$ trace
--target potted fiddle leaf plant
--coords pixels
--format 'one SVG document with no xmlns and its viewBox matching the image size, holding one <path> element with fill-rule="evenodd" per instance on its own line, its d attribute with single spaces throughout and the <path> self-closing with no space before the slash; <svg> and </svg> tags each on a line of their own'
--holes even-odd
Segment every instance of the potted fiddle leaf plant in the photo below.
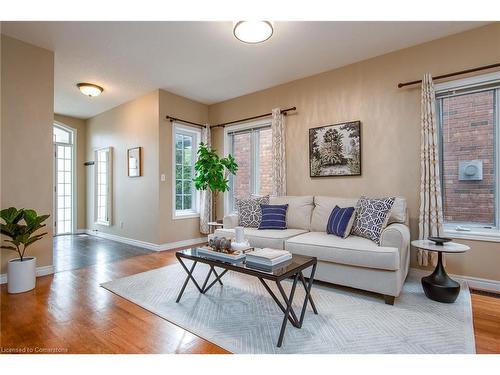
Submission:
<svg viewBox="0 0 500 375">
<path fill-rule="evenodd" d="M 8 293 L 19 293 L 28 291 L 34 289 L 36 281 L 36 258 L 25 256 L 27 248 L 45 236 L 48 232 L 35 233 L 47 225 L 42 223 L 51 215 L 43 215 L 39 216 L 35 210 L 29 209 L 16 209 L 14 206 L 0 211 L 0 219 L 3 221 L 0 224 L 1 235 L 7 237 L 1 245 L 0 248 L 17 252 L 20 257 L 9 260 L 7 273 L 8 281 Z"/>
<path fill-rule="evenodd" d="M 212 200 L 213 204 L 212 209 L 214 220 L 217 221 L 216 213 L 217 211 L 217 197 L 220 192 L 225 192 L 229 190 L 229 174 L 235 175 L 238 168 L 238 166 L 234 158 L 231 154 L 224 158 L 220 158 L 217 154 L 215 150 L 201 142 L 198 149 L 198 158 L 195 164 L 195 177 L 193 180 L 195 184 L 195 188 L 200 191 L 208 190 L 212 195 Z"/>
</svg>

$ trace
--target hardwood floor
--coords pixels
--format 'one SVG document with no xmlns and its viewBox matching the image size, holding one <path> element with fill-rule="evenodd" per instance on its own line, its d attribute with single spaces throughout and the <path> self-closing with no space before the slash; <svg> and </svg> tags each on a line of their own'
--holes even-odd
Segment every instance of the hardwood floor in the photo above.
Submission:
<svg viewBox="0 0 500 375">
<path fill-rule="evenodd" d="M 56 272 L 64 271 L 87 267 L 92 265 L 112 262 L 140 255 L 153 253 L 154 251 L 127 244 L 122 243 L 86 234 L 77 234 L 75 235 L 63 235 L 55 236 L 53 241 L 54 249 L 54 265 Z"/>
<path fill-rule="evenodd" d="M 36 290 L 16 295 L 8 295 L 6 285 L 1 285 L 1 318 L 1 337 L 0 346 L 2 352 L 18 348 L 30 348 L 36 351 L 40 349 L 72 353 L 227 353 L 223 349 L 180 328 L 128 301 L 123 299 L 100 287 L 100 283 L 147 270 L 164 266 L 176 262 L 174 252 L 168 251 L 133 257 L 111 263 L 93 265 L 85 268 L 57 273 L 53 275 L 38 278 Z"/>
<path fill-rule="evenodd" d="M 0 352 L 5 353 L 26 348 L 34 352 L 91 353 L 227 353 L 225 350 L 176 326 L 130 302 L 119 297 L 99 286 L 102 282 L 160 267 L 176 262 L 173 250 L 157 253 L 142 255 L 109 263 L 93 265 L 85 268 L 57 273 L 53 275 L 37 278 L 37 289 L 26 293 L 15 295 L 8 295 L 6 285 L 1 286 L 0 335 Z M 500 353 L 500 298 L 473 294 L 472 299 L 477 353 Z"/>
<path fill-rule="evenodd" d="M 476 349 L 477 353 L 490 354 L 500 354 L 500 297 L 484 295 L 473 293 L 472 296 L 472 301 L 475 337 L 476 343 Z"/>
</svg>

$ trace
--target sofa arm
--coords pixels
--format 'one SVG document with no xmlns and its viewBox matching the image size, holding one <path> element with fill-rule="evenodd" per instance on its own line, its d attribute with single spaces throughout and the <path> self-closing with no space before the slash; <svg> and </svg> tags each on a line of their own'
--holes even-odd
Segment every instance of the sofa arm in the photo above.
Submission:
<svg viewBox="0 0 500 375">
<path fill-rule="evenodd" d="M 223 228 L 226 229 L 231 229 L 237 226 L 238 226 L 239 220 L 238 215 L 236 214 L 232 214 L 224 216 L 223 221 Z"/>
<path fill-rule="evenodd" d="M 398 248 L 400 257 L 401 267 L 406 270 L 409 266 L 410 232 L 409 227 L 404 224 L 398 223 L 394 223 L 389 225 L 383 230 L 381 235 L 380 246 L 389 247 L 394 247 Z"/>
<path fill-rule="evenodd" d="M 409 229 L 406 225 L 398 223 L 394 223 L 389 225 L 383 230 L 381 234 L 380 245 L 386 247 L 395 247 L 402 251 L 406 250 L 409 246 L 410 242 L 410 233 Z"/>
</svg>

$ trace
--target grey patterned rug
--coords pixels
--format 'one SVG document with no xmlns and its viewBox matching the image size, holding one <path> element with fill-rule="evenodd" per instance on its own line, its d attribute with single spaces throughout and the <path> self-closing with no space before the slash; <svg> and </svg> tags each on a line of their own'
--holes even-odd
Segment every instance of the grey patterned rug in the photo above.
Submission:
<svg viewBox="0 0 500 375">
<path fill-rule="evenodd" d="M 103 287 L 173 323 L 233 353 L 427 353 L 475 353 L 470 294 L 464 283 L 459 298 L 453 305 L 435 302 L 426 298 L 421 288 L 419 278 L 410 276 L 405 283 L 404 290 L 393 306 L 385 305 L 380 296 L 346 288 L 314 285 L 312 294 L 320 314 L 315 316 L 309 306 L 302 329 L 296 329 L 291 324 L 287 325 L 283 346 L 277 349 L 276 345 L 283 315 L 257 279 L 250 276 L 229 272 L 223 277 L 224 287 L 217 285 L 202 296 L 190 281 L 179 304 L 174 303 L 186 275 L 180 265 L 176 264 L 104 283 Z M 208 270 L 203 264 L 198 264 L 194 275 L 201 284 Z M 303 301 L 304 291 L 298 286 L 295 301 Z M 292 284 L 286 281 L 284 287 L 288 291 Z"/>
</svg>

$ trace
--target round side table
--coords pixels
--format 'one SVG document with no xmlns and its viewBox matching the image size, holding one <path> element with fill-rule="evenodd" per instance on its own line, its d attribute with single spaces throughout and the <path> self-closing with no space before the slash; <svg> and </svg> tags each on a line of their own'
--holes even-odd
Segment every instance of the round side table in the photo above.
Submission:
<svg viewBox="0 0 500 375">
<path fill-rule="evenodd" d="M 442 253 L 462 253 L 471 249 L 465 245 L 452 242 L 447 242 L 442 245 L 438 245 L 429 240 L 415 240 L 410 243 L 415 247 L 429 251 L 434 251 L 438 253 L 438 262 L 432 274 L 421 279 L 422 286 L 426 296 L 431 299 L 439 302 L 448 303 L 453 303 L 458 297 L 460 290 L 460 284 L 454 280 L 450 278 L 446 272 L 442 262 Z"/>
</svg>

